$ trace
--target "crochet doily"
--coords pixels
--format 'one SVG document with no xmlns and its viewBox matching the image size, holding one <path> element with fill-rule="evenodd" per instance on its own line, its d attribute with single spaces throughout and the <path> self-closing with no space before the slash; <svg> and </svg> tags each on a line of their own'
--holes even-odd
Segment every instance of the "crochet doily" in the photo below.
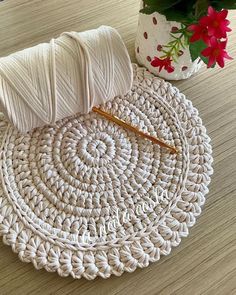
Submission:
<svg viewBox="0 0 236 295">
<path fill-rule="evenodd" d="M 183 237 L 188 236 L 188 228 L 195 223 L 195 219 L 201 212 L 201 207 L 204 203 L 212 170 L 212 151 L 209 138 L 196 109 L 192 105 L 175 87 L 159 78 L 155 77 L 143 68 L 134 65 L 134 81 L 132 90 L 124 97 L 117 97 L 101 108 L 136 126 L 152 135 L 163 139 L 168 143 L 178 148 L 180 154 L 172 154 L 166 149 L 162 148 L 129 132 L 94 113 L 73 116 L 60 121 L 53 125 L 36 129 L 23 136 L 1 117 L 1 142 L 0 232 L 4 242 L 12 247 L 22 261 L 32 262 L 37 269 L 44 268 L 48 271 L 56 271 L 62 276 L 71 275 L 75 278 L 83 277 L 93 280 L 97 275 L 107 279 L 111 274 L 120 275 L 125 271 L 132 272 L 138 267 L 146 267 L 151 262 L 159 260 L 160 256 L 169 254 L 173 246 L 177 246 Z"/>
</svg>

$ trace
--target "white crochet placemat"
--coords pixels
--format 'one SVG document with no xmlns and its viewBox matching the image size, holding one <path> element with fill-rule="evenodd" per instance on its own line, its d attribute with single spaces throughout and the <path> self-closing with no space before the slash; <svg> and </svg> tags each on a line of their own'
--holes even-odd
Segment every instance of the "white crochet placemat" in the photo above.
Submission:
<svg viewBox="0 0 236 295">
<path fill-rule="evenodd" d="M 159 260 L 161 255 L 169 254 L 173 246 L 179 245 L 181 238 L 188 236 L 188 228 L 195 223 L 195 219 L 201 212 L 201 207 L 204 203 L 212 171 L 212 151 L 209 138 L 196 109 L 192 106 L 191 102 L 172 85 L 152 75 L 147 71 L 134 65 L 134 82 L 132 90 L 124 97 L 117 97 L 102 108 L 135 125 L 145 132 L 163 139 L 170 144 L 174 145 L 181 151 L 178 155 L 172 154 L 167 150 L 151 143 L 93 113 L 85 115 L 78 115 L 59 121 L 55 125 L 36 129 L 26 135 L 21 135 L 1 117 L 1 121 L 0 216 L 0 232 L 4 242 L 12 247 L 22 261 L 32 262 L 37 269 L 44 268 L 48 271 L 57 271 L 60 276 L 71 275 L 76 278 L 94 279 L 97 275 L 107 279 L 111 274 L 120 275 L 125 271 L 132 272 L 138 267 L 146 267 L 151 262 Z"/>
</svg>

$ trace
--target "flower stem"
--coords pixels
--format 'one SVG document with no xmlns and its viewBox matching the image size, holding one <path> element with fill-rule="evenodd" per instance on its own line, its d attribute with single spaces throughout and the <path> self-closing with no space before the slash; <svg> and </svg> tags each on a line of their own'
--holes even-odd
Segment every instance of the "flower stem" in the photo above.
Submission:
<svg viewBox="0 0 236 295">
<path fill-rule="evenodd" d="M 171 57 L 176 63 L 178 58 L 180 49 L 184 49 L 187 47 L 188 43 L 189 34 L 187 30 L 187 26 L 185 26 L 182 24 L 180 29 L 176 32 L 171 34 L 171 37 L 175 40 L 170 41 L 167 45 L 163 46 L 164 49 L 161 51 L 165 54 L 160 58 L 164 58 Z M 173 34 L 181 34 L 177 37 Z"/>
</svg>

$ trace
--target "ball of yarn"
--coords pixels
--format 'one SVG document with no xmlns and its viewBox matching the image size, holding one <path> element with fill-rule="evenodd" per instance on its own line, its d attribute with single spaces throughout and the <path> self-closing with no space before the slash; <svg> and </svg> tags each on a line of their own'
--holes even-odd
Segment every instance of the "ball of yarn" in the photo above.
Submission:
<svg viewBox="0 0 236 295">
<path fill-rule="evenodd" d="M 132 83 L 132 67 L 129 55 L 125 46 L 118 32 L 113 28 L 106 26 L 98 27 L 100 28 L 82 32 L 71 32 L 63 33 L 58 39 L 52 39 L 49 43 L 45 43 L 17 52 L 6 57 L 0 58 L 0 104 L 1 110 L 9 121 L 21 132 L 26 132 L 36 127 L 42 126 L 46 124 L 52 124 L 58 120 L 77 113 L 88 113 L 94 105 L 102 104 L 118 95 L 124 95 L 130 90 Z"/>
</svg>

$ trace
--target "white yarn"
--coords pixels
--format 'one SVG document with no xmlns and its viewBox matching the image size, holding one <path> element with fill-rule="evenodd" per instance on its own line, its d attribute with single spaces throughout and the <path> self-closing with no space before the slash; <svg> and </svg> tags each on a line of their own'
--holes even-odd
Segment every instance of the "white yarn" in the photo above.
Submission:
<svg viewBox="0 0 236 295">
<path fill-rule="evenodd" d="M 33 128 L 53 123 L 58 120 L 77 113 L 88 113 L 94 105 L 102 104 L 118 95 L 124 95 L 131 89 L 132 81 L 132 67 L 129 55 L 125 46 L 120 36 L 116 30 L 107 26 L 102 26 L 96 29 L 78 33 L 77 32 L 63 33 L 59 38 L 50 40 L 50 43 L 43 43 L 31 48 L 26 49 L 6 57 L 0 58 L 0 105 L 3 112 L 10 122 L 22 132 L 27 132 Z"/>
</svg>

